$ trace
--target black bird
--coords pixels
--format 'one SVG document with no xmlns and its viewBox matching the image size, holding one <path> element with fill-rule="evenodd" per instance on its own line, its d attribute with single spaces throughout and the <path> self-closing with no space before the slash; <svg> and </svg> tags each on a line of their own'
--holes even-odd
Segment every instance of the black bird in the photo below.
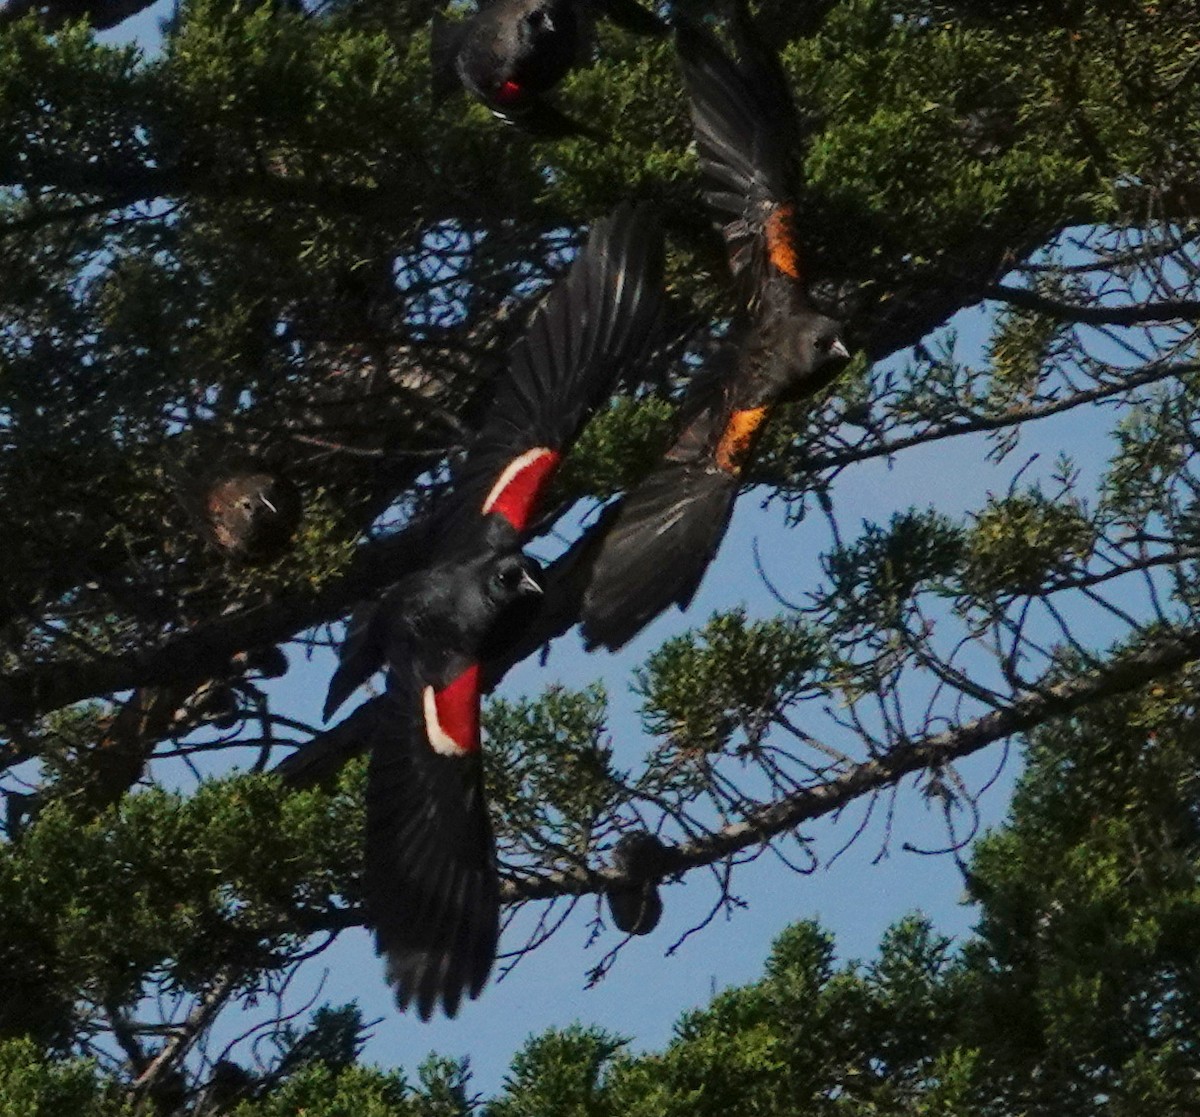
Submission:
<svg viewBox="0 0 1200 1117">
<path fill-rule="evenodd" d="M 434 97 L 441 100 L 461 84 L 500 118 L 531 133 L 551 137 L 579 134 L 605 138 L 566 116 L 542 97 L 583 60 L 592 40 L 593 20 L 600 13 L 635 34 L 662 35 L 668 30 L 665 22 L 634 0 L 492 0 L 466 21 L 451 21 L 435 12 L 432 28 L 431 49 Z"/>
<path fill-rule="evenodd" d="M 493 839 L 484 796 L 479 717 L 482 664 L 519 630 L 540 590 L 536 564 L 519 550 L 533 526 L 538 504 L 558 464 L 591 412 L 614 390 L 619 375 L 642 353 L 657 324 L 662 284 L 661 236 L 645 210 L 624 206 L 593 228 L 590 242 L 532 318 L 513 352 L 489 413 L 460 466 L 451 470 L 451 487 L 428 525 L 430 564 L 394 587 L 375 610 L 358 618 L 330 687 L 326 711 L 331 711 L 382 662 L 387 666 L 385 705 L 373 738 L 368 774 L 365 891 L 366 911 L 401 1009 L 414 1002 L 421 1018 L 428 1018 L 438 1004 L 453 1017 L 464 994 L 474 999 L 485 985 L 495 957 L 499 924 L 499 889 Z"/>
<path fill-rule="evenodd" d="M 588 646 L 620 647 L 673 602 L 686 609 L 725 533 L 745 468 L 776 404 L 812 395 L 840 371 L 849 354 L 840 337 L 840 324 L 817 311 L 806 291 L 789 168 L 798 133 L 795 107 L 777 58 L 759 41 L 743 0 L 737 0 L 731 29 L 740 54 L 735 62 L 707 30 L 677 18 L 677 46 L 688 95 L 704 184 L 704 198 L 720 223 L 733 276 L 743 292 L 743 307 L 717 360 L 697 377 L 684 404 L 682 430 L 658 467 L 624 500 L 596 552 L 582 611 L 582 630 Z"/>
</svg>

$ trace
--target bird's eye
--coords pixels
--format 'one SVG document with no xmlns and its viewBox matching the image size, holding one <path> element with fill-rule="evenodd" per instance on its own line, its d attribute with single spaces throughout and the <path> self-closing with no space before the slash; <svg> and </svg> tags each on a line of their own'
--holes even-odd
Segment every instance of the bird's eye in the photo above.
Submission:
<svg viewBox="0 0 1200 1117">
<path fill-rule="evenodd" d="M 843 359 L 849 359 L 850 353 L 836 332 L 819 335 L 816 344 L 818 352 L 827 357 L 837 357 Z"/>
</svg>

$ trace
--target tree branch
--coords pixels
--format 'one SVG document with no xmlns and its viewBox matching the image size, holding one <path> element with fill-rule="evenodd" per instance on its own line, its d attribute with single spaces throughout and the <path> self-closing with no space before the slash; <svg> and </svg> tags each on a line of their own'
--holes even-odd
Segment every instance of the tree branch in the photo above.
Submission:
<svg viewBox="0 0 1200 1117">
<path fill-rule="evenodd" d="M 1185 362 L 1180 364 L 1154 363 L 1137 372 L 1126 375 L 1116 382 L 1099 384 L 1095 387 L 1078 391 L 1069 396 L 1032 406 L 1011 408 L 1002 413 L 950 420 L 939 427 L 929 427 L 907 435 L 864 445 L 860 444 L 814 456 L 803 463 L 806 471 L 813 474 L 870 460 L 889 457 L 903 450 L 961 436 L 999 431 L 1067 412 L 1086 405 L 1113 398 L 1138 388 L 1200 372 L 1200 363 Z M 750 484 L 772 484 L 782 488 L 795 488 L 789 481 L 752 464 L 748 471 Z"/>
<path fill-rule="evenodd" d="M 1114 307 L 1093 305 L 1089 306 L 1065 302 L 1047 297 L 1031 289 L 998 284 L 986 288 L 984 293 L 987 298 L 1081 324 L 1127 326 L 1141 323 L 1200 318 L 1200 302 L 1186 299 L 1151 302 Z"/>
<path fill-rule="evenodd" d="M 1047 686 L 1017 699 L 1011 705 L 959 726 L 892 749 L 887 755 L 861 763 L 833 780 L 801 791 L 751 812 L 744 820 L 692 841 L 667 847 L 661 858 L 666 876 L 705 866 L 793 829 L 799 824 L 835 812 L 862 795 L 891 786 L 913 772 L 937 768 L 970 755 L 998 741 L 1107 698 L 1130 692 L 1200 659 L 1200 629 L 1192 629 L 1125 654 L 1102 667 Z M 598 892 L 615 885 L 640 883 L 613 870 L 569 871 L 507 882 L 502 895 L 507 902 Z"/>
<path fill-rule="evenodd" d="M 200 1036 L 211 1024 L 234 989 L 236 983 L 233 975 L 227 972 L 218 976 L 211 987 L 198 1001 L 186 1019 L 139 1074 L 134 1083 L 134 1089 L 141 1093 L 147 1093 L 179 1064 Z"/>
<path fill-rule="evenodd" d="M 744 819 L 701 837 L 673 845 L 665 843 L 656 867 L 667 878 L 713 864 L 755 846 L 764 844 L 804 823 L 840 810 L 859 797 L 897 785 L 905 776 L 924 770 L 936 770 L 1002 740 L 1105 699 L 1131 692 L 1200 659 L 1200 629 L 1189 629 L 1122 654 L 1100 667 L 1033 690 L 1004 707 L 948 730 L 894 747 L 885 755 L 857 764 L 837 777 L 749 811 Z M 591 894 L 644 883 L 645 877 L 611 868 L 575 869 L 509 878 L 502 885 L 502 902 L 509 903 Z M 363 925 L 361 908 L 341 908 L 302 920 L 303 927 L 312 933 Z"/>
<path fill-rule="evenodd" d="M 10 673 L 0 681 L 0 723 L 23 720 L 79 701 L 137 687 L 164 685 L 180 679 L 206 678 L 227 671 L 230 658 L 238 652 L 291 638 L 296 632 L 337 618 L 358 600 L 374 595 L 416 566 L 425 557 L 424 530 L 416 526 L 397 535 L 362 547 L 347 574 L 326 588 L 312 594 L 291 596 L 227 615 L 154 646 L 94 660 L 62 660 Z"/>
</svg>

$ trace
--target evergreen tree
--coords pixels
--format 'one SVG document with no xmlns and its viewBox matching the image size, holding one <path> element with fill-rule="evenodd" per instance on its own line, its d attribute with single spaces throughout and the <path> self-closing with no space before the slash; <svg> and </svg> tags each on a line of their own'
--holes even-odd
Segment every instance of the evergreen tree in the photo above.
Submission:
<svg viewBox="0 0 1200 1117">
<path fill-rule="evenodd" d="M 586 434 L 557 493 L 561 510 L 623 493 L 662 452 L 687 377 L 718 343 L 736 300 L 703 202 L 673 47 L 601 24 L 596 62 L 564 84 L 562 105 L 612 138 L 538 141 L 497 125 L 482 105 L 431 101 L 427 55 L 433 0 L 284 5 L 189 0 L 178 8 L 157 54 L 98 44 L 91 29 L 137 6 L 46 2 L 0 9 L 0 486 L 4 842 L 0 849 L 0 1095 L 17 1111 L 121 1113 L 136 1103 L 199 1112 L 461 1112 L 470 1097 L 459 1067 L 431 1064 L 419 1090 L 352 1066 L 360 1023 L 332 1009 L 297 1034 L 276 1026 L 277 1058 L 264 1076 L 229 1061 L 187 1062 L 220 1013 L 283 982 L 324 937 L 360 922 L 361 751 L 378 707 L 371 700 L 329 728 L 297 721 L 267 682 L 422 558 L 405 529 L 482 413 L 505 347 L 594 220 L 630 194 L 658 201 L 670 232 L 675 335 L 646 384 L 629 385 Z M 827 939 L 812 928 L 792 932 L 771 964 L 795 995 L 778 997 L 829 1053 L 746 1052 L 746 1092 L 762 1063 L 780 1059 L 797 1096 L 850 1106 L 862 1081 L 889 1106 L 1031 1108 L 1171 1104 L 1193 1085 L 1186 903 L 1157 892 L 1188 872 L 1187 807 L 1153 824 L 1107 810 L 1130 790 L 1111 773 L 1137 729 L 1107 730 L 1120 701 L 1188 709 L 1175 675 L 1200 657 L 1195 575 L 1198 84 L 1195 3 L 1106 0 L 1019 3 L 762 0 L 755 11 L 781 55 L 804 119 L 796 149 L 807 272 L 858 359 L 836 384 L 776 422 L 749 478 L 786 508 L 799 548 L 823 554 L 819 584 L 779 584 L 781 615 L 756 619 L 734 608 L 661 645 L 636 676 L 648 742 L 632 770 L 613 762 L 600 689 L 496 702 L 490 713 L 492 799 L 509 903 L 592 897 L 635 878 L 610 866 L 617 838 L 643 827 L 663 840 L 651 876 L 734 866 L 811 820 L 914 782 L 954 811 L 974 798 L 953 762 L 1024 733 L 1077 735 L 1077 759 L 1054 768 L 1063 796 L 981 851 L 975 875 L 991 890 L 965 992 L 943 980 L 945 948 L 927 927 L 901 927 L 868 978 L 833 971 Z M 870 463 L 921 453 L 931 470 L 951 438 L 998 464 L 993 495 L 958 518 L 929 509 L 926 492 L 896 491 L 889 521 L 867 524 L 839 502 L 839 479 Z M 1029 465 L 1020 437 L 1066 419 L 1095 425 L 1103 469 Z M 251 546 L 229 539 L 238 492 L 296 489 L 303 515 Z M 500 1108 L 519 1111 L 530 1066 L 613 1060 L 614 1040 L 579 1032 L 528 1051 Z M 1009 1045 L 956 1031 L 942 997 L 1026 1014 Z M 983 356 L 965 353 L 947 322 L 982 302 L 996 312 Z M 520 650 L 527 653 L 573 626 L 579 605 L 569 585 Z M 1182 770 L 1156 758 L 1135 771 L 1148 803 L 1179 785 Z M 1043 964 L 1034 945 L 1050 926 L 1073 950 Z M 181 781 L 179 760 L 196 753 L 224 776 Z M 722 1059 L 717 1034 L 695 1023 L 696 1059 Z M 1159 718 L 1154 758 L 1188 749 Z M 1145 879 L 1118 860 L 1129 848 L 1156 854 Z M 1114 949 L 1121 967 L 1099 983 L 1085 964 Z M 577 1069 L 561 1072 L 584 1112 L 595 1103 Z M 710 1010 L 745 1017 L 745 990 Z M 676 9 L 701 16 L 723 5 L 678 0 Z M 101 1078 L 60 1054 L 99 1058 Z M 901 1068 L 878 1086 L 876 1060 Z M 170 1019 L 145 1015 L 158 993 Z"/>
</svg>

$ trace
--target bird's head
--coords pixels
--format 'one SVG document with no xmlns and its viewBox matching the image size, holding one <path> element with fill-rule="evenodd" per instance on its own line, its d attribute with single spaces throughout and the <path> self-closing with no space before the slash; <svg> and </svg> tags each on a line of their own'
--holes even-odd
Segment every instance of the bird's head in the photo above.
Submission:
<svg viewBox="0 0 1200 1117">
<path fill-rule="evenodd" d="M 768 356 L 769 379 L 776 384 L 782 400 L 806 397 L 819 387 L 831 381 L 844 367 L 850 357 L 849 350 L 842 339 L 840 323 L 806 306 L 793 307 L 789 314 L 775 319 L 773 325 L 760 336 L 760 343 Z"/>
<path fill-rule="evenodd" d="M 548 5 L 542 3 L 538 3 L 522 14 L 520 18 L 518 32 L 519 37 L 524 43 L 533 44 L 540 40 L 553 35 L 556 30 L 555 19 Z"/>
<path fill-rule="evenodd" d="M 544 592 L 540 581 L 541 567 L 535 560 L 521 553 L 502 555 L 495 561 L 487 581 L 487 595 L 497 605 L 503 607 L 525 597 L 539 596 Z"/>
<path fill-rule="evenodd" d="M 797 359 L 814 372 L 845 363 L 850 357 L 850 353 L 842 339 L 840 323 L 824 315 L 814 314 L 808 328 L 797 331 Z"/>
</svg>

